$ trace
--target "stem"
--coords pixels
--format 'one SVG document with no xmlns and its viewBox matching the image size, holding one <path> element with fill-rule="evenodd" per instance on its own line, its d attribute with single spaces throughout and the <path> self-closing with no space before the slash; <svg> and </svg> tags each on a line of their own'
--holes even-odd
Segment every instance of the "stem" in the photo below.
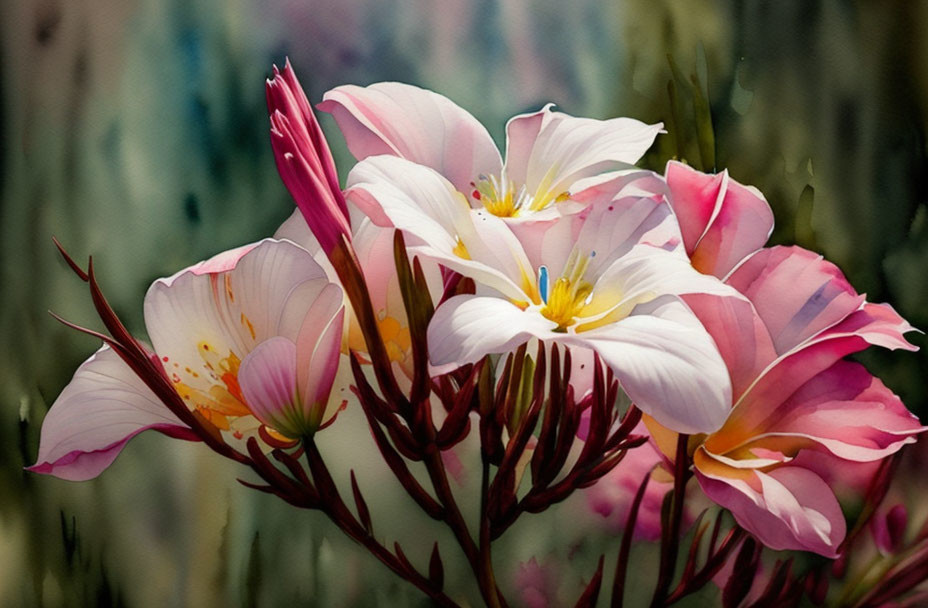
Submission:
<svg viewBox="0 0 928 608">
<path fill-rule="evenodd" d="M 437 444 L 434 441 L 434 437 L 430 437 L 426 449 L 426 455 L 424 462 L 438 499 L 445 509 L 445 520 L 465 554 L 477 580 L 482 597 L 490 608 L 504 608 L 506 604 L 496 586 L 491 563 L 484 565 L 481 561 L 481 551 L 471 536 L 464 519 L 454 498 Z M 427 427 L 430 435 L 434 435 L 434 427 L 429 423 Z"/>
<path fill-rule="evenodd" d="M 376 540 L 353 515 L 339 495 L 322 457 L 314 441 L 310 438 L 304 441 L 307 462 L 317 485 L 320 489 L 321 504 L 320 508 L 329 518 L 336 525 L 348 536 L 363 546 L 393 572 L 414 585 L 440 606 L 447 608 L 460 608 L 458 604 L 440 590 L 435 588 L 430 580 L 413 569 L 407 568 L 399 558 Z"/>
<path fill-rule="evenodd" d="M 482 581 L 481 586 L 493 590 L 492 599 L 496 601 L 490 606 L 500 606 L 503 600 L 497 587 L 492 564 L 490 526 L 490 519 L 488 515 L 489 469 L 490 464 L 486 454 L 482 454 L 481 500 L 479 532 L 479 556 L 480 572 L 478 576 Z"/>
<path fill-rule="evenodd" d="M 354 311 L 365 340 L 370 358 L 380 389 L 387 400 L 404 406 L 407 402 L 400 389 L 393 374 L 382 337 L 379 332 L 375 314 L 361 266 L 350 243 L 343 238 L 332 251 L 329 257 L 337 273 Z"/>
<path fill-rule="evenodd" d="M 624 595 L 625 581 L 632 538 L 638 514 L 652 471 L 648 471 L 640 484 L 629 510 L 617 560 L 612 595 L 611 608 L 622 608 Z"/>
<path fill-rule="evenodd" d="M 651 608 L 657 608 L 666 605 L 666 599 L 670 584 L 673 578 L 679 546 L 679 540 L 683 511 L 685 487 L 689 477 L 689 471 L 687 453 L 688 435 L 680 434 L 678 436 L 675 460 L 674 484 L 672 498 L 671 511 L 668 524 L 662 532 L 661 552 L 658 581 L 652 599 Z"/>
</svg>

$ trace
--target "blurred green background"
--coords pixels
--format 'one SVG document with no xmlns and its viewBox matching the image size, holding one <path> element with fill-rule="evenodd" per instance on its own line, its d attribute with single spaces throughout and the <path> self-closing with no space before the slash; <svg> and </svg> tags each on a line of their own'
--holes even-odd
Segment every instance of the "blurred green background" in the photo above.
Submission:
<svg viewBox="0 0 928 608">
<path fill-rule="evenodd" d="M 99 277 L 114 307 L 140 335 L 142 297 L 151 281 L 224 249 L 269 235 L 293 208 L 270 155 L 263 85 L 272 63 L 290 57 L 312 101 L 337 84 L 400 80 L 439 90 L 475 114 L 499 141 L 506 118 L 553 100 L 568 113 L 602 118 L 623 115 L 665 124 L 668 132 L 643 162 L 656 170 L 673 156 L 706 170 L 727 168 L 735 179 L 764 191 L 776 215 L 775 243 L 798 243 L 827 255 L 871 301 L 889 301 L 917 327 L 928 328 L 928 148 L 928 3 L 763 2 L 558 0 L 358 0 L 260 1 L 252 0 L 5 0 L 0 6 L 0 122 L 2 295 L 0 318 L 0 605 L 16 606 L 418 605 L 422 601 L 364 556 L 359 556 L 315 514 L 300 513 L 234 482 L 242 472 L 202 448 L 156 435 L 138 437 L 100 479 L 78 485 L 21 471 L 34 461 L 41 419 L 78 364 L 98 347 L 94 340 L 61 327 L 45 313 L 50 309 L 75 322 L 96 326 L 87 292 L 56 255 L 53 234 L 80 260 L 93 253 Z M 928 353 L 866 353 L 862 359 L 924 419 L 928 411 Z M 332 121 L 324 120 L 343 177 L 352 164 Z"/>
</svg>

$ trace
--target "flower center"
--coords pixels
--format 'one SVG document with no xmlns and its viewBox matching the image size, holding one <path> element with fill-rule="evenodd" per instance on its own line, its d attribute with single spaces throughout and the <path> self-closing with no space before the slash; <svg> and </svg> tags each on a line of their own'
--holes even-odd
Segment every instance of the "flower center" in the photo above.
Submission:
<svg viewBox="0 0 928 608">
<path fill-rule="evenodd" d="M 593 285 L 583 278 L 587 269 L 591 258 L 595 256 L 595 252 L 582 256 L 574 248 L 561 276 L 554 282 L 553 286 L 549 286 L 548 270 L 545 266 L 539 267 L 539 289 L 544 306 L 540 309 L 540 313 L 546 318 L 558 324 L 556 331 L 565 331 L 575 320 L 589 300 L 593 290 Z"/>
<path fill-rule="evenodd" d="M 537 212 L 547 208 L 552 202 L 557 203 L 565 201 L 571 198 L 569 192 L 562 192 L 558 194 L 543 185 L 551 180 L 548 177 L 533 195 L 528 192 L 525 185 L 518 186 L 508 179 L 504 171 L 500 177 L 480 175 L 477 182 L 471 182 L 474 189 L 471 194 L 472 198 L 482 203 L 489 213 L 499 217 L 516 217 L 523 211 Z"/>
<path fill-rule="evenodd" d="M 202 370 L 198 372 L 188 367 L 181 368 L 177 362 L 173 363 L 173 369 L 168 368 L 168 357 L 163 358 L 166 369 L 171 372 L 171 379 L 175 389 L 184 401 L 216 427 L 223 430 L 229 430 L 232 426 L 230 418 L 237 418 L 251 414 L 238 382 L 239 357 L 231 351 L 224 357 L 219 354 L 213 346 L 202 341 L 198 346 L 198 351 L 204 363 Z M 208 388 L 203 387 L 201 377 L 210 384 Z M 188 378 L 181 378 L 182 373 Z M 191 386 L 199 383 L 200 387 Z"/>
<path fill-rule="evenodd" d="M 489 176 L 481 175 L 478 181 L 473 184 L 475 188 L 471 196 L 482 203 L 489 213 L 499 217 L 516 217 L 522 209 L 531 207 L 531 198 L 526 191 L 524 185 L 518 188 L 502 173 L 500 180 L 494 175 Z"/>
</svg>

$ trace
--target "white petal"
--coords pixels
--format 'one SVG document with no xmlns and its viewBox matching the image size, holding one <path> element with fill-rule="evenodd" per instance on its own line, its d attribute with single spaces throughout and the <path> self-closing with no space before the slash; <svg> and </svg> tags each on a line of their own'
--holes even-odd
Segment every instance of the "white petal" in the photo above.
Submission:
<svg viewBox="0 0 928 608">
<path fill-rule="evenodd" d="M 449 182 L 429 168 L 396 157 L 380 156 L 366 159 L 354 168 L 348 178 L 350 199 L 365 211 L 372 220 L 379 225 L 394 226 L 404 231 L 411 251 L 428 257 L 479 282 L 490 286 L 515 299 L 524 299 L 523 286 L 524 277 L 534 280 L 531 265 L 518 241 L 502 220 L 481 210 L 474 211 Z M 467 257 L 459 256 L 461 243 L 466 247 Z"/>
<path fill-rule="evenodd" d="M 70 382 L 55 401 L 43 422 L 37 461 L 30 470 L 76 481 L 93 478 L 112 463 L 128 440 L 145 429 L 155 429 L 174 436 L 193 438 L 192 431 L 171 413 L 168 409 L 111 348 L 105 345 L 79 367 Z"/>
<path fill-rule="evenodd" d="M 541 196 L 553 198 L 569 189 L 573 183 L 581 179 L 634 164 L 652 144 L 663 125 L 648 125 L 629 118 L 617 118 L 606 120 L 573 117 L 563 113 L 552 111 L 547 107 L 538 113 L 514 118 L 508 126 L 508 137 L 512 139 L 507 145 L 508 154 L 505 169 L 512 179 L 525 184 L 527 191 L 537 199 Z M 542 122 L 537 129 L 540 113 Z"/>
<path fill-rule="evenodd" d="M 437 308 L 428 329 L 429 352 L 431 363 L 437 367 L 452 364 L 462 365 L 475 362 L 487 354 L 508 352 L 534 336 L 547 337 L 557 325 L 538 314 L 522 310 L 502 298 L 463 295 L 453 297 Z"/>
<path fill-rule="evenodd" d="M 567 344 L 574 344 L 595 350 L 614 372 L 628 395 L 644 412 L 649 414 L 665 427 L 684 433 L 712 432 L 722 426 L 731 408 L 731 385 L 726 367 L 713 341 L 695 316 L 683 303 L 673 297 L 664 297 L 637 307 L 634 314 L 620 321 L 592 331 L 565 335 L 560 341 Z"/>
<path fill-rule="evenodd" d="M 739 292 L 710 275 L 704 275 L 693 269 L 687 258 L 678 251 L 669 252 L 663 249 L 647 245 L 638 245 L 625 255 L 617 259 L 596 278 L 591 301 L 582 311 L 583 317 L 599 315 L 613 307 L 627 308 L 661 295 L 708 294 L 745 300 Z"/>
</svg>

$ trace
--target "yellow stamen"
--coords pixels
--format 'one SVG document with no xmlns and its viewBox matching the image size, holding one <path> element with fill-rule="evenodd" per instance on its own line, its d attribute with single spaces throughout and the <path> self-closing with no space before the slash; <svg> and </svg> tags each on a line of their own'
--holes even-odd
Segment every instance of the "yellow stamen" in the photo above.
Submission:
<svg viewBox="0 0 928 608">
<path fill-rule="evenodd" d="M 542 315 L 552 321 L 558 323 L 557 331 L 564 331 L 569 326 L 573 324 L 575 319 L 581 312 L 593 290 L 593 285 L 583 279 L 590 262 L 590 256 L 581 256 L 576 248 L 571 252 L 561 277 L 557 279 L 550 289 L 545 305 L 540 311 Z"/>
<path fill-rule="evenodd" d="M 463 259 L 467 260 L 471 259 L 469 252 L 466 246 L 463 242 L 460 237 L 456 237 L 456 244 L 452 251 L 455 255 Z"/>
<path fill-rule="evenodd" d="M 511 217 L 515 216 L 517 210 L 515 206 L 514 196 L 511 190 L 508 190 L 501 199 L 487 199 L 484 203 L 485 208 L 492 214 L 501 217 Z"/>
<path fill-rule="evenodd" d="M 557 331 L 562 331 L 572 324 L 592 292 L 592 285 L 585 281 L 573 281 L 567 278 L 562 277 L 557 279 L 548 297 L 548 301 L 541 310 L 541 314 L 550 320 L 558 323 Z"/>
<path fill-rule="evenodd" d="M 204 417 L 218 428 L 227 431 L 230 427 L 230 418 L 237 418 L 251 414 L 240 388 L 237 377 L 241 359 L 231 350 L 226 357 L 221 357 L 215 348 L 207 342 L 199 342 L 198 351 L 204 362 L 211 384 L 206 388 L 195 388 L 184 381 L 176 372 L 172 379 L 175 390 L 188 405 L 201 413 Z M 185 367 L 185 372 L 194 378 L 199 378 L 200 375 Z"/>
<path fill-rule="evenodd" d="M 498 180 L 496 176 L 482 177 L 476 185 L 475 198 L 480 201 L 488 212 L 499 217 L 516 217 L 523 207 L 528 207 L 530 201 L 524 187 L 518 188 L 503 174 Z"/>
</svg>

